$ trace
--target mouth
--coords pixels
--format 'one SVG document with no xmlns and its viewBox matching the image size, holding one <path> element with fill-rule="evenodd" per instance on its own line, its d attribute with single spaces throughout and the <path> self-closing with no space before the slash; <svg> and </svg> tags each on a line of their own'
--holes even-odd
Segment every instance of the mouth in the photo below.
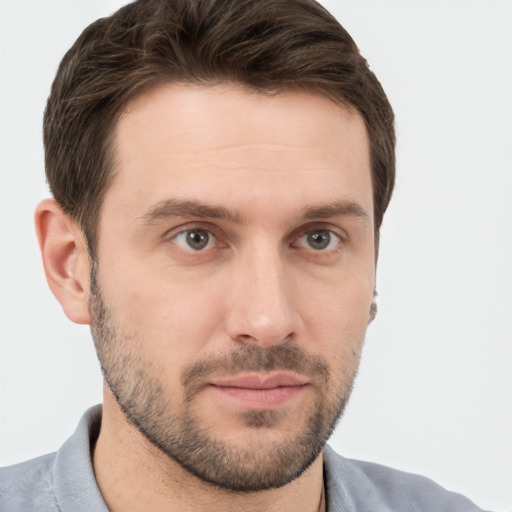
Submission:
<svg viewBox="0 0 512 512">
<path fill-rule="evenodd" d="M 209 388 L 221 398 L 247 409 L 260 410 L 271 410 L 282 406 L 304 392 L 309 385 L 309 381 L 305 378 L 296 376 L 288 373 L 276 372 L 263 374 L 261 373 L 255 373 L 240 375 L 231 378 L 221 379 L 210 383 Z"/>
</svg>

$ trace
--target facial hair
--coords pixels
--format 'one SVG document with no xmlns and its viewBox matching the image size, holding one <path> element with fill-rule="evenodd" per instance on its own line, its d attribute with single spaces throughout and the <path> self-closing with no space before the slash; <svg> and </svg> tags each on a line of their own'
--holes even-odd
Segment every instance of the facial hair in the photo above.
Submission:
<svg viewBox="0 0 512 512">
<path fill-rule="evenodd" d="M 112 312 L 104 302 L 93 264 L 90 301 L 91 329 L 104 378 L 127 420 L 143 434 L 147 440 L 189 472 L 205 482 L 221 488 L 237 492 L 261 491 L 284 486 L 301 475 L 318 457 L 340 418 L 350 395 L 356 371 L 346 378 L 334 378 L 327 362 L 319 356 L 307 354 L 294 340 L 264 349 L 254 345 L 241 345 L 236 351 L 195 362 L 184 369 L 181 376 L 182 389 L 174 393 L 181 401 L 180 407 L 174 406 L 173 390 L 165 389 L 154 367 L 138 355 L 137 346 L 142 351 L 143 343 L 138 335 L 125 333 L 114 321 Z M 280 441 L 265 435 L 265 430 L 278 429 L 285 413 L 279 410 L 256 410 L 241 412 L 240 417 L 245 427 L 258 432 L 257 442 L 240 447 L 217 435 L 213 427 L 201 420 L 197 410 L 197 396 L 207 382 L 217 375 L 227 376 L 246 371 L 265 372 L 287 369 L 317 382 L 314 404 L 304 410 L 303 427 L 300 432 Z"/>
</svg>

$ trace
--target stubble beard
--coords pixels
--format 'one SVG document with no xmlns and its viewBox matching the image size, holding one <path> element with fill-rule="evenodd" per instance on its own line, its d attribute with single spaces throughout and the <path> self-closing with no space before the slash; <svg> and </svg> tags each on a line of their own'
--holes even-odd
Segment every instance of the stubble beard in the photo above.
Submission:
<svg viewBox="0 0 512 512">
<path fill-rule="evenodd" d="M 234 492 L 256 492 L 284 486 L 301 475 L 318 457 L 340 418 L 350 395 L 356 371 L 334 386 L 328 364 L 320 357 L 307 354 L 294 341 L 265 349 L 244 345 L 238 350 L 218 358 L 199 361 L 185 369 L 182 376 L 185 397 L 179 410 L 172 404 L 169 390 L 164 389 L 154 369 L 130 351 L 132 346 L 142 345 L 136 336 L 121 333 L 103 299 L 93 267 L 90 298 L 91 330 L 104 378 L 126 418 L 134 426 L 156 447 L 202 481 Z M 273 370 L 290 370 L 315 379 L 320 383 L 313 407 L 304 410 L 303 430 L 278 442 L 273 436 L 265 436 L 265 430 L 278 428 L 284 414 L 280 410 L 248 411 L 241 413 L 240 417 L 245 427 L 254 430 L 256 442 L 239 447 L 216 435 L 212 427 L 202 422 L 196 408 L 195 397 L 206 377 L 216 372 L 228 375 L 243 371 L 269 371 Z"/>
</svg>

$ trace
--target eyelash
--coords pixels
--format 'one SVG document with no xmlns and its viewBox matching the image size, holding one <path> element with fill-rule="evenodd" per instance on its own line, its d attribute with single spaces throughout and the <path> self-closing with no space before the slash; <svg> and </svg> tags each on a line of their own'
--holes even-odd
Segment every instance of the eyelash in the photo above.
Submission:
<svg viewBox="0 0 512 512">
<path fill-rule="evenodd" d="M 171 239 L 175 244 L 178 237 L 183 235 L 190 234 L 195 232 L 197 233 L 202 232 L 206 234 L 210 237 L 207 241 L 205 247 L 198 250 L 199 251 L 194 251 L 192 247 L 189 248 L 194 252 L 201 252 L 209 247 L 217 238 L 211 231 L 206 229 L 200 228 L 188 228 L 190 229 L 183 230 L 172 237 Z M 179 245 L 181 244 L 176 244 Z"/>
<path fill-rule="evenodd" d="M 319 234 L 324 237 L 327 237 L 327 247 L 316 248 L 309 245 L 309 248 L 319 253 L 322 252 L 330 252 L 336 249 L 343 241 L 342 237 L 340 236 L 331 229 L 326 228 L 322 227 L 322 228 L 311 229 L 303 233 L 296 238 L 298 244 L 304 237 L 312 236 L 314 234 L 318 235 Z M 329 248 L 329 247 L 333 241 L 337 247 Z M 308 247 L 302 246 L 307 249 Z"/>
<path fill-rule="evenodd" d="M 337 230 L 333 229 L 332 226 L 323 224 L 308 226 L 291 235 L 289 245 L 298 249 L 308 249 L 319 255 L 322 254 L 331 254 L 337 252 L 345 243 L 346 239 L 346 235 L 342 234 Z M 187 248 L 180 244 L 176 244 L 193 253 L 200 253 L 210 249 L 209 245 L 213 242 L 220 240 L 220 236 L 216 234 L 216 226 L 204 225 L 190 226 L 164 237 L 164 241 L 175 243 L 177 238 L 188 233 L 197 232 L 203 232 L 214 238 L 207 241 L 207 246 L 196 251 L 192 248 Z M 324 232 L 330 237 L 329 244 L 332 242 L 333 237 L 337 240 L 336 247 L 327 249 L 324 248 L 318 249 L 296 245 L 302 238 L 316 232 Z"/>
</svg>

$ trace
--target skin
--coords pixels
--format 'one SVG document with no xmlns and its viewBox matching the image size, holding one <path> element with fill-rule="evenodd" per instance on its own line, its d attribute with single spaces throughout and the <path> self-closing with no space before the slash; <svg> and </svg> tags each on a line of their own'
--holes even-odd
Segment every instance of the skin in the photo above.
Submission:
<svg viewBox="0 0 512 512">
<path fill-rule="evenodd" d="M 265 378 L 273 372 L 222 370 L 209 374 L 192 400 L 194 418 L 235 453 L 254 454 L 255 464 L 265 464 L 272 459 L 271 447 L 284 446 L 303 432 L 319 398 L 324 396 L 333 407 L 348 398 L 357 369 L 370 312 L 375 282 L 375 247 L 368 137 L 361 116 L 321 96 L 299 91 L 267 96 L 234 86 L 191 87 L 172 84 L 155 88 L 130 102 L 119 120 L 115 135 L 116 174 L 103 204 L 100 218 L 96 278 L 111 326 L 116 329 L 116 350 L 120 347 L 132 358 L 126 374 L 143 368 L 162 389 L 161 399 L 173 411 L 185 411 L 184 371 L 195 364 L 239 352 L 249 347 L 263 351 L 296 345 L 304 355 L 326 364 L 327 378 L 288 370 L 278 372 L 304 379 L 305 385 L 278 404 L 268 390 L 261 393 L 256 404 L 238 390 L 234 397 L 210 384 L 212 380 L 241 375 Z M 300 476 L 280 487 L 256 492 L 234 492 L 211 485 L 192 475 L 153 444 L 130 423 L 106 383 L 101 431 L 92 458 L 98 484 L 110 511 L 165 510 L 265 510 L 316 511 L 322 502 L 322 459 L 320 454 Z M 69 318 L 77 323 L 98 323 L 90 306 L 90 264 L 82 232 L 51 199 L 40 203 L 35 218 L 48 282 Z M 211 233 L 206 248 L 197 251 L 187 245 L 185 229 Z M 101 342 L 99 329 L 91 326 L 104 367 L 116 359 Z M 260 411 L 266 421 L 258 427 L 246 420 L 248 411 Z M 312 237 L 326 234 L 331 239 L 325 248 L 312 247 Z M 197 204 L 230 212 L 229 218 L 219 218 Z M 195 205 L 193 213 L 188 206 L 175 214 L 177 201 Z M 277 412 L 278 420 L 271 422 L 269 411 Z"/>
</svg>

